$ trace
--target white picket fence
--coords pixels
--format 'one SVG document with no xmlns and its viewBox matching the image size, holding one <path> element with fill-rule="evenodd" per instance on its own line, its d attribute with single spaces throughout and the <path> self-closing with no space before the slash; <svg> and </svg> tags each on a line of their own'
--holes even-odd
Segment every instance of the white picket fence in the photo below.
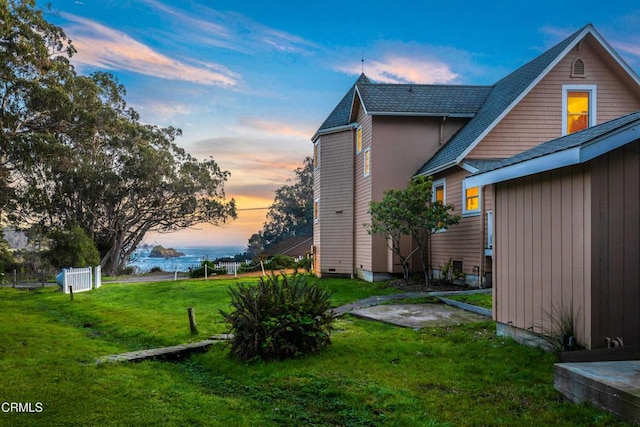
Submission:
<svg viewBox="0 0 640 427">
<path fill-rule="evenodd" d="M 92 267 L 80 268 L 65 268 L 63 274 L 63 290 L 65 294 L 69 294 L 71 289 L 75 293 L 88 291 L 94 289 L 98 289 L 101 285 L 101 267 L 98 266 L 93 269 Z M 94 284 L 93 277 L 94 270 L 95 270 L 95 282 Z"/>
</svg>

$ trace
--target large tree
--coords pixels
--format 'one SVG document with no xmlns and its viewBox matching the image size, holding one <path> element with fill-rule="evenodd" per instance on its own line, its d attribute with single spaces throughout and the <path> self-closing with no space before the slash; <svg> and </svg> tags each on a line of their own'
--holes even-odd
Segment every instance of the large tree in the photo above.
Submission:
<svg viewBox="0 0 640 427">
<path fill-rule="evenodd" d="M 3 221 L 15 206 L 15 189 L 11 184 L 16 178 L 14 172 L 21 166 L 23 153 L 29 153 L 33 145 L 49 138 L 54 131 L 62 124 L 64 119 L 60 114 L 68 104 L 68 98 L 63 87 L 66 81 L 74 75 L 68 59 L 75 51 L 62 29 L 49 23 L 44 19 L 42 11 L 36 8 L 34 0 L 1 0 L 0 5 L 0 212 Z"/>
<path fill-rule="evenodd" d="M 369 234 L 379 234 L 387 238 L 387 246 L 398 256 L 403 267 L 403 276 L 406 281 L 409 277 L 411 256 L 419 251 L 426 284 L 429 284 L 429 269 L 430 261 L 429 244 L 432 234 L 459 222 L 460 216 L 449 213 L 455 208 L 450 204 L 444 204 L 440 201 L 434 200 L 432 192 L 432 178 L 422 176 L 414 178 L 404 190 L 393 189 L 386 192 L 381 201 L 370 201 L 371 223 L 365 224 Z M 414 241 L 412 245 L 403 245 L 403 236 L 408 236 Z M 413 250 L 409 248 L 415 244 Z"/>
<path fill-rule="evenodd" d="M 250 239 L 250 246 L 261 246 L 265 248 L 289 237 L 311 235 L 313 223 L 313 161 L 312 157 L 306 157 L 303 162 L 303 166 L 295 170 L 296 177 L 294 181 L 287 184 L 276 190 L 274 202 L 269 209 L 266 221 L 261 231 Z"/>
<path fill-rule="evenodd" d="M 98 245 L 102 254 L 102 265 L 108 273 L 120 271 L 148 231 L 170 232 L 202 223 L 219 224 L 235 216 L 234 200 L 226 200 L 223 188 L 229 174 L 221 169 L 213 159 L 198 161 L 174 143 L 181 130 L 140 123 L 137 113 L 126 105 L 124 88 L 108 73 L 97 73 L 91 76 L 77 76 L 65 56 L 74 52 L 62 30 L 47 23 L 31 1 L 0 2 L 0 18 L 3 24 L 0 42 L 0 55 L 4 60 L 0 84 L 2 132 L 0 143 L 0 171 L 5 175 L 3 197 L 14 204 L 3 203 L 3 212 L 10 212 L 19 225 L 29 224 L 43 231 L 80 226 Z"/>
</svg>

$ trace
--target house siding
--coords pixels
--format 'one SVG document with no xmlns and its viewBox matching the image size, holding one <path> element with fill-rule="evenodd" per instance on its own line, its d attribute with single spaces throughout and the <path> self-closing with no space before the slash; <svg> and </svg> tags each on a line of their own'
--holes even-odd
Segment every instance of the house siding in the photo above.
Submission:
<svg viewBox="0 0 640 427">
<path fill-rule="evenodd" d="M 592 320 L 593 348 L 606 347 L 606 338 L 623 338 L 625 346 L 640 346 L 640 264 L 640 185 L 640 142 L 636 141 L 621 148 L 613 151 L 592 161 L 593 169 L 592 175 L 593 201 L 591 208 L 593 220 L 591 227 L 594 237 L 593 244 L 593 254 L 590 272 L 593 282 L 592 292 L 593 312 Z"/>
<path fill-rule="evenodd" d="M 374 169 L 377 164 L 376 152 L 372 147 L 372 118 L 364 112 L 359 103 L 359 98 L 356 97 L 357 121 L 362 130 L 362 152 L 355 154 L 355 166 L 354 170 L 355 178 L 355 220 L 354 224 L 355 236 L 355 262 L 356 270 L 359 276 L 363 277 L 362 271 L 372 271 L 372 241 L 373 237 L 368 234 L 363 224 L 370 223 L 370 215 L 368 214 L 369 202 L 372 198 L 372 177 L 375 173 Z M 373 172 L 367 177 L 364 176 L 364 157 L 366 149 L 370 150 L 370 170 Z M 351 149 L 355 152 L 355 146 Z"/>
<path fill-rule="evenodd" d="M 495 205 L 495 237 L 494 258 L 495 296 L 494 317 L 499 323 L 538 333 L 552 334 L 561 318 L 563 311 L 572 311 L 577 321 L 576 327 L 578 343 L 589 348 L 591 344 L 591 324 L 585 320 L 591 316 L 591 276 L 585 267 L 591 261 L 591 183 L 589 170 L 582 166 L 575 166 L 496 184 Z"/>
<path fill-rule="evenodd" d="M 597 98 L 596 115 L 598 124 L 611 120 L 625 114 L 640 110 L 640 99 L 637 86 L 633 89 L 620 78 L 618 70 L 601 56 L 599 49 L 589 36 L 582 44 L 571 51 L 509 112 L 469 154 L 468 158 L 504 158 L 509 157 L 562 135 L 562 84 L 583 85 L 597 85 Z M 571 78 L 571 64 L 578 56 L 585 62 L 586 76 L 582 78 Z"/>
<path fill-rule="evenodd" d="M 322 136 L 320 140 L 320 163 L 314 174 L 314 200 L 319 200 L 319 218 L 314 224 L 316 273 L 322 276 L 335 274 L 340 275 L 353 275 L 353 214 L 353 163 L 354 129 Z"/>
<path fill-rule="evenodd" d="M 468 276 L 468 281 L 478 286 L 478 276 L 481 267 L 484 272 L 490 271 L 490 262 L 485 260 L 484 251 L 486 244 L 486 216 L 482 212 L 493 209 L 493 187 L 486 187 L 481 200 L 481 213 L 464 216 L 462 212 L 463 203 L 463 179 L 471 173 L 463 169 L 456 167 L 435 176 L 433 180 L 446 179 L 446 191 L 445 200 L 447 204 L 453 204 L 455 208 L 449 213 L 462 216 L 459 223 L 450 227 L 446 231 L 438 232 L 432 235 L 431 244 L 431 268 L 438 271 L 450 260 L 458 260 L 463 262 L 463 271 Z M 482 232 L 484 226 L 485 233 Z"/>
</svg>

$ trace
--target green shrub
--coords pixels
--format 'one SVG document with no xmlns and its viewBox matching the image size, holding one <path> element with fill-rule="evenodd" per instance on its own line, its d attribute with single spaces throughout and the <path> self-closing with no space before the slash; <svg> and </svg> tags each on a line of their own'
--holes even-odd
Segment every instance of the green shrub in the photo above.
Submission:
<svg viewBox="0 0 640 427">
<path fill-rule="evenodd" d="M 216 268 L 214 262 L 206 260 L 201 262 L 200 266 L 196 268 L 190 267 L 189 270 L 189 277 L 194 278 L 205 277 L 205 264 L 206 266 L 206 272 L 207 276 L 216 275 L 222 275 L 227 274 L 227 269 L 223 267 L 221 268 Z"/>
<path fill-rule="evenodd" d="M 333 318 L 330 301 L 331 293 L 317 283 L 308 284 L 305 276 L 272 275 L 261 279 L 256 285 L 238 284 L 236 288 L 230 288 L 232 312 L 219 311 L 231 327 L 230 332 L 234 334 L 231 344 L 231 355 L 243 361 L 266 360 L 280 360 L 317 352 L 329 345 Z"/>
<path fill-rule="evenodd" d="M 95 266 L 100 263 L 100 256 L 95 244 L 82 228 L 74 226 L 68 229 L 62 230 L 55 230 L 49 234 L 51 241 L 49 250 L 46 255 L 53 266 L 60 267 L 84 267 Z"/>
<path fill-rule="evenodd" d="M 294 267 L 296 263 L 295 259 L 292 257 L 284 255 L 275 255 L 267 261 L 266 267 L 271 270 L 289 269 Z"/>
<path fill-rule="evenodd" d="M 307 256 L 306 256 L 297 261 L 296 263 L 294 267 L 294 268 L 299 269 L 304 269 L 304 271 L 308 273 L 311 271 L 312 265 L 312 258 Z"/>
</svg>

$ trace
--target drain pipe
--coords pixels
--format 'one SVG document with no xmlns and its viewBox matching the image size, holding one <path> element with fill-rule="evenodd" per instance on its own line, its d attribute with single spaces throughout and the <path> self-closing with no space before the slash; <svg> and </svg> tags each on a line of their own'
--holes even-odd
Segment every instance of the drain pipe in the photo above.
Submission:
<svg viewBox="0 0 640 427">
<path fill-rule="evenodd" d="M 481 227 L 480 256 L 480 260 L 478 272 L 478 287 L 483 289 L 484 285 L 483 280 L 485 258 L 484 249 L 485 242 L 486 238 L 485 227 L 486 216 L 485 203 L 485 186 L 481 186 L 479 190 L 480 195 L 481 213 Z"/>
</svg>

